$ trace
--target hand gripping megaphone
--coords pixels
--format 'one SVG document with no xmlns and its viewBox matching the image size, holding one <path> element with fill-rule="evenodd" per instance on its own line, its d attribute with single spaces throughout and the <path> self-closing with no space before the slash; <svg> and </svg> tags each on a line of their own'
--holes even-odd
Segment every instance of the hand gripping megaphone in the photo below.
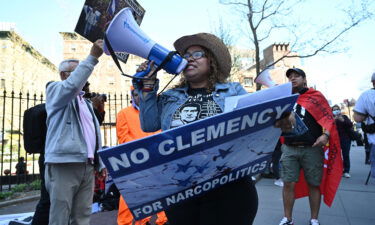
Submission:
<svg viewBox="0 0 375 225">
<path fill-rule="evenodd" d="M 267 87 L 272 87 L 278 85 L 271 79 L 270 72 L 269 74 L 270 69 L 269 68 L 265 70 L 264 70 L 259 74 L 255 80 L 255 83 L 260 83 L 258 84 L 265 85 Z"/>
<path fill-rule="evenodd" d="M 139 56 L 146 59 L 154 61 L 154 65 L 159 66 L 167 72 L 171 74 L 177 75 L 187 66 L 187 61 L 175 52 L 171 52 L 162 46 L 156 43 L 147 36 L 140 28 L 133 17 L 133 13 L 131 8 L 124 8 L 114 17 L 106 31 L 106 36 L 114 52 L 125 52 Z M 144 76 L 149 72 L 150 68 L 145 71 L 139 72 L 134 75 L 134 77 L 140 78 Z M 104 43 L 104 52 L 108 55 L 110 55 L 108 48 Z"/>
</svg>

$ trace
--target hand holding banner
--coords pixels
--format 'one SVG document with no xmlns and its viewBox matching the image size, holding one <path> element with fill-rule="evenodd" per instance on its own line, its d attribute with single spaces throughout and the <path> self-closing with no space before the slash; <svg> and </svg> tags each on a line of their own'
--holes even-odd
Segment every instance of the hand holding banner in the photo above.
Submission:
<svg viewBox="0 0 375 225">
<path fill-rule="evenodd" d="M 100 151 L 99 154 L 136 219 L 140 219 L 166 209 L 180 202 L 202 194 L 230 182 L 262 172 L 266 167 L 281 133 L 280 129 L 273 127 L 274 122 L 285 112 L 291 111 L 298 96 L 293 95 L 238 109 L 232 112 L 221 114 L 135 141 Z"/>
</svg>

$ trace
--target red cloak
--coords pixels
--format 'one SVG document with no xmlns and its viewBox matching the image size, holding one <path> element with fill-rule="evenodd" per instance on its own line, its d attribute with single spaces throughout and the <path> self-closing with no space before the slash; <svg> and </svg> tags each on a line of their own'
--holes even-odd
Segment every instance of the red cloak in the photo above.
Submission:
<svg viewBox="0 0 375 225">
<path fill-rule="evenodd" d="M 322 127 L 330 133 L 329 144 L 324 147 L 325 156 L 324 163 L 324 169 L 322 181 L 320 187 L 321 193 L 324 197 L 324 203 L 330 207 L 332 205 L 334 198 L 342 177 L 343 170 L 343 166 L 340 143 L 337 129 L 336 128 L 335 121 L 330 107 L 326 99 L 320 92 L 310 88 L 308 91 L 298 97 L 297 102 L 299 104 L 307 110 Z M 300 178 L 295 187 L 295 198 L 307 197 L 309 193 L 306 181 L 303 174 L 303 171 L 301 170 Z"/>
</svg>

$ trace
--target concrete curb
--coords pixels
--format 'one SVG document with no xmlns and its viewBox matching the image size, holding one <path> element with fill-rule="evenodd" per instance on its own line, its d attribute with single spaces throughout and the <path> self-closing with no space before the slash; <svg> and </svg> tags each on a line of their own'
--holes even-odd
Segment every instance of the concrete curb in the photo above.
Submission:
<svg viewBox="0 0 375 225">
<path fill-rule="evenodd" d="M 26 197 L 17 199 L 10 200 L 8 201 L 0 202 L 0 208 L 15 204 L 19 204 L 19 203 L 31 201 L 36 200 L 40 198 L 40 194 L 36 194 L 38 195 L 30 196 Z"/>
</svg>

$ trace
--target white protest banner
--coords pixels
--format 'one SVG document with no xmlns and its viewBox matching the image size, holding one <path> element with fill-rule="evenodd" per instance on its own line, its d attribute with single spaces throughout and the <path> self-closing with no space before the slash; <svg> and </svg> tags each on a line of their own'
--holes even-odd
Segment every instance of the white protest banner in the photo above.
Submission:
<svg viewBox="0 0 375 225">
<path fill-rule="evenodd" d="M 224 113 L 138 140 L 105 149 L 99 152 L 100 156 L 129 207 L 135 219 L 138 220 L 166 209 L 180 202 L 202 194 L 227 183 L 262 172 L 266 167 L 281 133 L 280 129 L 274 127 L 275 120 L 280 118 L 284 112 L 291 112 L 298 96 L 293 95 L 238 109 L 231 112 Z"/>
</svg>

